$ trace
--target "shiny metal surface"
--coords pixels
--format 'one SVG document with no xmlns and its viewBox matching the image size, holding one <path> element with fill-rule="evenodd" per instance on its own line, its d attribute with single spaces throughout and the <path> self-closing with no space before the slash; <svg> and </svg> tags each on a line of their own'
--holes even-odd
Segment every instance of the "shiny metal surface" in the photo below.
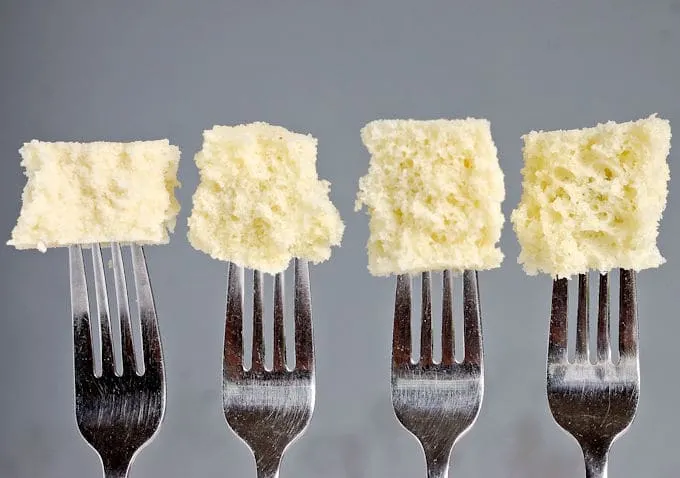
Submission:
<svg viewBox="0 0 680 478">
<path fill-rule="evenodd" d="M 547 392 L 550 409 L 557 423 L 577 440 L 583 451 L 587 478 L 603 478 L 607 477 L 608 454 L 613 441 L 623 434 L 633 421 L 637 408 L 640 388 L 639 369 L 636 276 L 634 271 L 620 270 L 619 336 L 619 360 L 612 362 L 610 342 L 609 279 L 608 274 L 600 275 L 596 360 L 591 363 L 588 347 L 589 314 L 588 307 L 588 275 L 580 275 L 577 320 L 575 360 L 569 362 L 567 351 L 567 318 L 568 284 L 567 279 L 554 280 L 553 288 L 547 369 Z"/>
<path fill-rule="evenodd" d="M 262 272 L 253 271 L 253 351 L 251 368 L 246 370 L 243 363 L 243 268 L 231 263 L 229 267 L 228 290 L 224 348 L 223 377 L 223 403 L 225 418 L 230 427 L 251 449 L 255 457 L 258 478 L 278 478 L 281 459 L 288 446 L 301 435 L 309 423 L 314 406 L 315 392 L 314 360 L 310 286 L 308 266 L 306 261 L 296 259 L 294 264 L 295 284 L 295 366 L 291 369 L 286 366 L 284 319 L 283 273 L 276 274 L 274 282 L 274 331 L 273 370 L 266 370 L 264 363 L 265 351 L 262 321 L 263 305 L 262 282 Z"/>
<path fill-rule="evenodd" d="M 447 270 L 443 275 L 442 361 L 434 363 L 432 356 L 432 336 L 430 272 L 422 273 L 421 334 L 421 348 L 419 361 L 414 363 L 411 358 L 411 285 L 409 275 L 400 275 L 397 279 L 393 335 L 392 378 L 392 400 L 395 413 L 401 424 L 417 438 L 424 450 L 429 478 L 447 478 L 451 452 L 457 440 L 472 427 L 480 411 L 484 387 L 481 319 L 477 271 L 465 271 L 463 276 L 465 353 L 462 363 L 454 360 L 454 337 L 451 275 Z"/>
<path fill-rule="evenodd" d="M 122 370 L 116 370 L 113 350 L 108 298 L 100 245 L 92 246 L 97 309 L 101 325 L 100 330 L 91 327 L 88 293 L 81 245 L 69 248 L 71 296 L 74 331 L 75 403 L 77 424 L 82 435 L 101 457 L 105 477 L 116 478 L 126 477 L 131 463 L 139 450 L 153 438 L 159 428 L 165 411 L 166 392 L 163 361 L 155 307 L 142 246 L 131 245 L 134 277 L 140 316 L 144 363 L 136 363 L 124 270 L 120 245 L 112 244 L 114 278 L 117 308 L 120 319 L 122 343 Z M 101 334 L 102 354 L 102 369 L 95 374 L 95 365 L 92 334 Z"/>
</svg>

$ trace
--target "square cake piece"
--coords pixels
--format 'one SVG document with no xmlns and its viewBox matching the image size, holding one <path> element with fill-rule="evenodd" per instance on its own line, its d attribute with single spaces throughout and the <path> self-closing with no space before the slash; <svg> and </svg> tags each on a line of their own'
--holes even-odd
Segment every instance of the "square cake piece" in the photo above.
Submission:
<svg viewBox="0 0 680 478">
<path fill-rule="evenodd" d="M 593 269 L 605 272 L 615 268 L 639 270 L 658 266 L 664 261 L 656 245 L 659 222 L 666 203 L 669 168 L 666 161 L 670 148 L 671 129 L 668 121 L 652 116 L 646 119 L 618 124 L 611 122 L 580 130 L 532 132 L 524 136 L 523 192 L 520 203 L 512 215 L 512 221 L 521 246 L 519 260 L 529 275 L 544 272 L 556 277 L 567 277 Z"/>
<path fill-rule="evenodd" d="M 310 135 L 298 134 L 281 127 L 259 122 L 245 125 L 231 126 L 217 126 L 205 131 L 202 150 L 195 156 L 201 179 L 193 198 L 193 208 L 189 223 L 188 241 L 197 249 L 216 259 L 233 262 L 241 266 L 269 273 L 284 271 L 293 256 L 319 263 L 330 258 L 330 247 L 340 244 L 344 228 L 339 213 L 329 199 L 329 182 L 318 179 L 316 168 L 317 140 Z"/>
<path fill-rule="evenodd" d="M 179 184 L 176 177 L 180 153 L 177 147 L 169 144 L 168 140 L 144 141 L 126 143 L 106 142 L 79 143 L 75 142 L 45 142 L 34 140 L 21 147 L 22 165 L 28 180 L 23 192 L 21 212 L 8 244 L 20 249 L 36 248 L 44 252 L 46 248 L 100 242 L 133 242 L 143 244 L 160 244 L 169 242 L 169 231 L 173 230 L 179 206 L 173 191 Z"/>
<path fill-rule="evenodd" d="M 356 209 L 366 206 L 369 213 L 368 267 L 371 273 L 378 276 L 450 269 L 457 270 L 494 268 L 500 266 L 503 256 L 497 245 L 504 220 L 501 208 L 505 193 L 503 179 L 488 120 L 467 118 L 455 120 L 380 120 L 369 123 L 361 130 L 361 137 L 371 156 L 368 174 L 360 180 Z"/>
</svg>

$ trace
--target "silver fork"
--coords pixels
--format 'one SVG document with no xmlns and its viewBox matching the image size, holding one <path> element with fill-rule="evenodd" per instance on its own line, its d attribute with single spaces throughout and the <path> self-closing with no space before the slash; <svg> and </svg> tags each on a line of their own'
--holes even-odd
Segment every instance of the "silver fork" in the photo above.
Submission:
<svg viewBox="0 0 680 478">
<path fill-rule="evenodd" d="M 126 478 L 131 463 L 140 449 L 155 436 L 164 415 L 166 396 L 164 368 L 155 307 L 142 246 L 131 245 L 134 276 L 140 318 L 144 360 L 142 364 L 136 364 L 126 284 L 120 245 L 112 244 L 113 266 L 117 308 L 120 319 L 122 343 L 122 370 L 116 371 L 111 335 L 109 306 L 101 250 L 98 244 L 92 246 L 97 312 L 101 326 L 95 331 L 91 326 L 87 286 L 81 245 L 69 247 L 71 295 L 74 331 L 75 409 L 78 427 L 83 437 L 99 455 L 102 461 L 105 478 Z M 100 334 L 102 347 L 102 371 L 95 375 L 94 354 L 91 334 Z"/>
<path fill-rule="evenodd" d="M 249 447 L 255 456 L 258 478 L 278 478 L 281 459 L 288 446 L 303 433 L 310 421 L 315 401 L 315 382 L 310 287 L 308 265 L 306 261 L 295 259 L 294 267 L 295 281 L 295 366 L 290 370 L 286 365 L 286 350 L 284 328 L 284 316 L 283 273 L 276 274 L 274 281 L 274 327 L 273 370 L 266 370 L 264 364 L 265 352 L 262 317 L 263 313 L 262 272 L 253 271 L 253 332 L 252 365 L 249 370 L 244 370 L 242 329 L 243 319 L 243 269 L 231 262 L 229 270 L 223 366 L 223 404 L 226 421 L 231 428 Z"/>
<path fill-rule="evenodd" d="M 417 438 L 424 450 L 429 478 L 447 478 L 451 452 L 457 440 L 471 428 L 479 413 L 484 389 L 481 319 L 478 284 L 476 271 L 465 271 L 463 275 L 465 359 L 458 363 L 454 358 L 454 337 L 451 276 L 449 271 L 444 271 L 443 280 L 442 358 L 440 363 L 434 363 L 432 355 L 432 334 L 430 272 L 422 273 L 421 334 L 421 348 L 419 361 L 414 363 L 411 358 L 411 284 L 409 275 L 399 275 L 397 279 L 393 335 L 392 368 L 392 401 L 395 413 L 401 424 Z"/>
<path fill-rule="evenodd" d="M 640 389 L 639 369 L 636 276 L 634 271 L 620 270 L 619 349 L 620 359 L 616 362 L 612 362 L 610 340 L 609 282 L 607 274 L 600 275 L 597 335 L 597 358 L 594 364 L 590 361 L 588 346 L 589 313 L 588 306 L 588 275 L 580 274 L 579 281 L 575 359 L 569 363 L 567 353 L 567 314 L 568 286 L 567 279 L 554 280 L 547 366 L 547 392 L 550 409 L 557 423 L 577 440 L 583 451 L 587 478 L 603 478 L 607 477 L 608 454 L 612 443 L 628 429 L 636 413 Z"/>
</svg>

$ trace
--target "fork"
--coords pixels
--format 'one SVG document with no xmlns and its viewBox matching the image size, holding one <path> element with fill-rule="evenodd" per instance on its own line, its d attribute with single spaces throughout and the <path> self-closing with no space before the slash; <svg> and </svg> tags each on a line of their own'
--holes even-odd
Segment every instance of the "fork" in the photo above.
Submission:
<svg viewBox="0 0 680 478">
<path fill-rule="evenodd" d="M 612 443 L 628 429 L 636 413 L 640 390 L 639 368 L 636 275 L 634 271 L 621 269 L 620 274 L 619 339 L 619 361 L 612 362 L 610 340 L 609 280 L 608 274 L 600 274 L 597 334 L 597 359 L 591 363 L 588 347 L 589 313 L 588 301 L 589 291 L 588 274 L 579 275 L 579 288 L 576 333 L 576 352 L 574 361 L 568 361 L 567 344 L 567 317 L 568 285 L 566 277 L 553 281 L 553 288 L 547 366 L 547 393 L 549 405 L 555 421 L 580 444 L 584 457 L 587 478 L 607 478 L 608 456 Z"/>
<path fill-rule="evenodd" d="M 83 437 L 100 456 L 106 478 L 126 478 L 130 465 L 141 448 L 156 435 L 164 414 L 166 397 L 164 368 L 155 307 L 143 250 L 140 245 L 131 245 L 134 279 L 139 310 L 144 359 L 137 364 L 133 343 L 127 289 L 120 245 L 111 244 L 117 309 L 120 319 L 122 346 L 122 369 L 115 370 L 108 297 L 100 244 L 94 244 L 92 248 L 97 309 L 101 328 L 94 329 L 91 325 L 89 302 L 82 247 L 78 245 L 69 247 L 71 299 L 74 331 L 75 410 L 78 427 Z M 92 333 L 101 336 L 102 370 L 96 373 L 92 338 Z"/>
<path fill-rule="evenodd" d="M 449 271 L 443 271 L 442 344 L 442 360 L 438 363 L 434 362 L 432 351 L 432 333 L 430 272 L 422 272 L 421 331 L 421 347 L 419 361 L 413 362 L 411 358 L 411 281 L 408 275 L 397 276 L 393 337 L 391 389 L 393 408 L 400 423 L 419 440 L 426 458 L 428 478 L 447 478 L 451 452 L 456 442 L 472 427 L 480 411 L 484 387 L 481 319 L 477 271 L 467 271 L 463 272 L 464 318 L 464 359 L 459 362 L 454 359 L 454 337 L 451 275 Z"/>
<path fill-rule="evenodd" d="M 295 285 L 294 313 L 295 321 L 295 366 L 291 369 L 286 366 L 286 351 L 284 327 L 284 273 L 276 274 L 274 280 L 274 322 L 273 369 L 267 370 L 264 365 L 265 349 L 263 334 L 263 313 L 262 272 L 253 270 L 253 331 L 252 364 L 248 370 L 244 369 L 242 328 L 243 322 L 243 269 L 232 262 L 229 267 L 228 289 L 223 364 L 223 407 L 226 420 L 231 429 L 248 445 L 255 457 L 258 478 L 275 478 L 279 476 L 279 468 L 283 454 L 290 444 L 302 435 L 310 421 L 314 406 L 315 390 L 314 359 L 309 272 L 307 261 L 295 259 L 294 264 Z"/>
</svg>

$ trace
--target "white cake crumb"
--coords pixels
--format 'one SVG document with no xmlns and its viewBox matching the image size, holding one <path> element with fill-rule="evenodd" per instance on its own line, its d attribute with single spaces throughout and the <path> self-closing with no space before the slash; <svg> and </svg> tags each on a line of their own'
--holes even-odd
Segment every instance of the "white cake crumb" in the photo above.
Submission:
<svg viewBox="0 0 680 478">
<path fill-rule="evenodd" d="M 311 136 L 291 132 L 282 127 L 258 122 L 252 124 L 233 126 L 216 126 L 204 132 L 203 148 L 195 157 L 201 180 L 193 198 L 193 208 L 189 223 L 188 239 L 193 246 L 214 258 L 270 273 L 276 273 L 285 269 L 293 256 L 318 263 L 327 260 L 331 253 L 330 247 L 340 245 L 344 227 L 339 214 L 329 198 L 329 182 L 318 179 L 316 168 L 317 140 Z"/>
<path fill-rule="evenodd" d="M 488 269 L 500 266 L 503 254 L 497 246 L 504 220 L 501 207 L 505 194 L 503 179 L 488 120 L 467 118 L 452 120 L 380 120 L 369 123 L 362 129 L 361 137 L 371 156 L 368 174 L 360 180 L 356 209 L 366 206 L 370 216 L 370 236 L 368 242 L 369 271 L 376 276 L 442 270 Z"/>
<path fill-rule="evenodd" d="M 589 128 L 564 131 L 532 132 L 524 136 L 523 192 L 520 203 L 511 216 L 521 248 L 519 260 L 529 275 L 543 272 L 559 277 L 569 277 L 592 269 L 604 272 L 617 268 L 640 270 L 660 266 L 664 261 L 656 243 L 659 222 L 666 204 L 667 186 L 670 176 L 667 159 L 670 149 L 671 130 L 669 121 L 653 116 L 645 119 L 622 123 L 609 122 Z"/>
<path fill-rule="evenodd" d="M 28 180 L 23 192 L 21 212 L 8 244 L 20 249 L 37 249 L 42 252 L 54 247 L 101 242 L 134 242 L 144 244 L 160 244 L 169 242 L 169 233 L 173 230 L 179 206 L 173 191 L 179 184 L 176 177 L 180 153 L 179 149 L 165 140 L 124 143 L 104 142 L 81 143 L 73 142 L 45 142 L 34 140 L 21 147 L 22 165 Z"/>
</svg>

